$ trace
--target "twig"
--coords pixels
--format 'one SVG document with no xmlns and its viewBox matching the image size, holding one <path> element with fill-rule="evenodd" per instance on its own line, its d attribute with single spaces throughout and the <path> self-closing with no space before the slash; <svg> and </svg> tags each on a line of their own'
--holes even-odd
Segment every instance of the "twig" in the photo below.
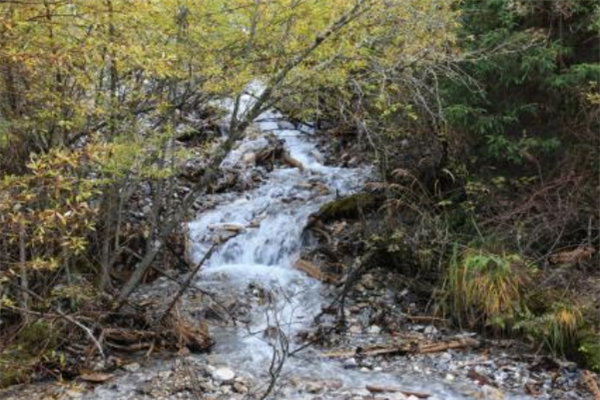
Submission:
<svg viewBox="0 0 600 400">
<path fill-rule="evenodd" d="M 70 316 L 66 314 L 61 310 L 57 308 L 54 308 L 55 313 L 61 318 L 83 330 L 98 350 L 100 355 L 104 360 L 106 357 L 101 344 L 96 338 L 93 333 L 91 329 L 81 323 Z M 34 292 L 19 285 L 11 281 L 11 286 L 25 292 L 35 298 L 39 301 L 43 301 L 45 300 Z"/>
<path fill-rule="evenodd" d="M 180 298 L 185 292 L 188 289 L 194 278 L 206 260 L 208 260 L 218 245 L 219 244 L 214 244 L 209 250 L 203 257 L 186 279 L 181 286 L 178 292 L 172 300 L 171 302 L 160 319 L 162 321 L 167 317 Z"/>
</svg>

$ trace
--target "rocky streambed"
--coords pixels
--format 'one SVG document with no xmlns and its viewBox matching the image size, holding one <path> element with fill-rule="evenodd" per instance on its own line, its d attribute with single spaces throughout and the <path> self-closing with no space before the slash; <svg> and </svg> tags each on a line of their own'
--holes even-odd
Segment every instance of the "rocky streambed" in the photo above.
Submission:
<svg viewBox="0 0 600 400">
<path fill-rule="evenodd" d="M 200 262 L 213 246 L 217 246 L 180 302 L 177 312 L 187 321 L 205 326 L 216 343 L 208 354 L 192 354 L 188 351 L 163 359 L 154 354 L 147 358 L 114 360 L 101 364 L 74 382 L 15 387 L 3 393 L 3 399 L 88 399 L 92 400 L 141 399 L 399 399 L 592 399 L 583 373 L 573 365 L 533 353 L 518 342 L 486 340 L 472 333 L 452 331 L 443 321 L 411 313 L 410 293 L 393 285 L 394 276 L 387 271 L 375 270 L 361 276 L 347 296 L 343 310 L 334 306 L 344 286 L 328 283 L 327 273 L 303 258 L 315 243 L 305 230 L 311 216 L 328 202 L 361 190 L 373 174 L 369 167 L 344 168 L 326 163 L 313 132 L 307 127 L 293 125 L 276 112 L 267 112 L 261 116 L 250 135 L 240 143 L 221 167 L 234 173 L 244 190 L 230 190 L 201 199 L 201 212 L 189 225 L 188 258 L 194 263 Z M 138 304 L 162 304 L 178 291 L 178 286 L 170 280 L 161 278 L 137 291 L 134 297 Z"/>
</svg>

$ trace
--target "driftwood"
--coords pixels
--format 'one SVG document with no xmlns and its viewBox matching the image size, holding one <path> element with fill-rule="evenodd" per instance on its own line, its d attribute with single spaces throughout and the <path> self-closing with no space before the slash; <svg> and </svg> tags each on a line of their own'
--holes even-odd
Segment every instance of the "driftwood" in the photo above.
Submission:
<svg viewBox="0 0 600 400">
<path fill-rule="evenodd" d="M 486 376 L 479 373 L 474 369 L 471 369 L 467 374 L 468 377 L 478 382 L 482 385 L 486 385 L 491 386 L 496 388 L 499 386 L 498 385 Z"/>
<path fill-rule="evenodd" d="M 411 391 L 393 387 L 382 386 L 370 385 L 366 385 L 367 390 L 372 393 L 400 393 L 406 396 L 413 396 L 422 399 L 428 399 L 431 395 L 426 393 L 418 392 Z"/>
<path fill-rule="evenodd" d="M 295 264 L 295 268 L 303 272 L 309 276 L 320 281 L 328 283 L 337 283 L 336 278 L 328 274 L 321 271 L 320 268 L 309 262 L 301 259 L 299 259 Z"/>
<path fill-rule="evenodd" d="M 125 353 L 137 353 L 143 351 L 148 355 L 153 352 L 155 348 L 159 348 L 180 349 L 185 347 L 192 351 L 201 351 L 206 350 L 211 347 L 214 343 L 209 336 L 206 324 L 192 325 L 181 319 L 170 314 L 168 318 L 160 321 L 160 325 L 153 330 L 143 330 L 116 328 L 108 328 L 103 330 L 102 337 L 103 341 L 106 346 L 118 352 Z"/>
<path fill-rule="evenodd" d="M 79 377 L 82 380 L 91 383 L 104 383 L 113 379 L 116 377 L 112 374 L 97 372 L 91 372 L 93 373 L 84 374 Z"/>
<path fill-rule="evenodd" d="M 367 356 L 399 355 L 410 354 L 426 354 L 440 352 L 452 349 L 457 349 L 477 346 L 480 341 L 469 338 L 460 338 L 442 342 L 419 344 L 421 343 L 410 343 L 399 345 L 393 345 L 385 347 L 381 346 L 376 346 L 368 348 L 326 353 L 322 355 L 329 358 L 338 358 L 351 357 L 356 355 Z"/>
</svg>

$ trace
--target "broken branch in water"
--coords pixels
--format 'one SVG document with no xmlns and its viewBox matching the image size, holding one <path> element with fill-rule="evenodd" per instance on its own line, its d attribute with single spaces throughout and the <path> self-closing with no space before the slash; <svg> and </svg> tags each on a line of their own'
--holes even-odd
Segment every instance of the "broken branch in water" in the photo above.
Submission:
<svg viewBox="0 0 600 400">
<path fill-rule="evenodd" d="M 366 385 L 367 390 L 372 393 L 400 393 L 406 396 L 412 396 L 416 397 L 420 399 L 426 399 L 432 396 L 426 393 L 418 392 L 411 391 L 393 387 L 382 386 L 370 385 Z"/>
<path fill-rule="evenodd" d="M 420 344 L 418 343 L 409 343 L 401 345 L 394 345 L 386 347 L 380 346 L 376 346 L 364 349 L 358 348 L 354 350 L 335 352 L 324 353 L 323 356 L 330 358 L 338 358 L 351 357 L 359 354 L 363 356 L 377 356 L 399 354 L 426 354 L 440 352 L 452 349 L 456 349 L 479 346 L 479 340 L 468 338 L 460 338 L 444 342 Z"/>
</svg>

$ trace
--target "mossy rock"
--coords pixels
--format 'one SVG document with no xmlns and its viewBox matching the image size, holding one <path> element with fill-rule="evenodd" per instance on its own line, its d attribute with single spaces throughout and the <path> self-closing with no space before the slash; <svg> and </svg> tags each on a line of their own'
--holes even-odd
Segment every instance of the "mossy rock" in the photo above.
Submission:
<svg viewBox="0 0 600 400">
<path fill-rule="evenodd" d="M 363 192 L 340 198 L 323 205 L 318 212 L 313 215 L 314 218 L 324 222 L 345 218 L 355 218 L 365 212 L 373 209 L 381 203 L 383 199 L 381 196 Z"/>
</svg>

